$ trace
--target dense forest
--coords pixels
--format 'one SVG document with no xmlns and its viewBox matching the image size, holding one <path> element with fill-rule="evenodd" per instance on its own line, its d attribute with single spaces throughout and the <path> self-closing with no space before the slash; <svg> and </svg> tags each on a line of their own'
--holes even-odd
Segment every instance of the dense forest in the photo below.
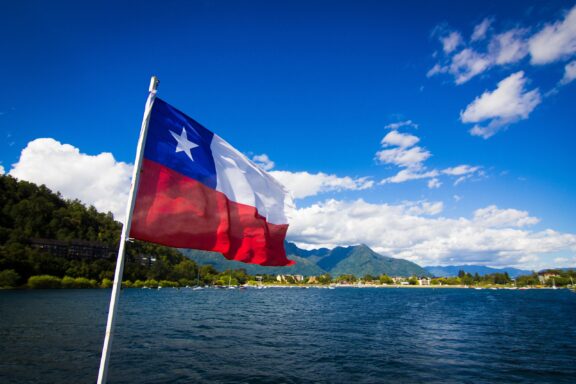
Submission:
<svg viewBox="0 0 576 384">
<path fill-rule="evenodd" d="M 122 224 L 114 220 L 112 213 L 100 213 L 93 206 L 87 207 L 77 200 L 66 200 L 43 185 L 39 186 L 25 181 L 20 181 L 10 176 L 0 175 L 0 281 L 2 285 L 19 286 L 26 284 L 31 276 L 48 275 L 61 279 L 67 277 L 66 281 L 73 285 L 87 285 L 86 281 L 106 285 L 114 276 L 115 263 Z M 128 244 L 124 278 L 131 281 L 146 280 L 194 281 L 199 273 L 195 263 L 182 255 L 178 250 L 142 242 L 136 241 Z M 204 275 L 217 274 L 215 270 L 205 267 Z"/>
</svg>

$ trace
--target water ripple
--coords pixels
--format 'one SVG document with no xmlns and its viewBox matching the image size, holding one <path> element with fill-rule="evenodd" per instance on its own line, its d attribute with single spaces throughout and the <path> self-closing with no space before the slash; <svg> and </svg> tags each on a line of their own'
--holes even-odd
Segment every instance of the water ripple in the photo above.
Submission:
<svg viewBox="0 0 576 384">
<path fill-rule="evenodd" d="M 216 290 L 163 289 L 159 290 L 126 290 L 122 292 L 110 367 L 109 383 L 421 383 L 570 383 L 576 376 L 576 295 L 567 291 L 487 291 L 444 289 L 347 289 L 325 290 L 316 289 Z M 0 291 L 0 383 L 93 383 L 97 373 L 110 291 Z"/>
</svg>

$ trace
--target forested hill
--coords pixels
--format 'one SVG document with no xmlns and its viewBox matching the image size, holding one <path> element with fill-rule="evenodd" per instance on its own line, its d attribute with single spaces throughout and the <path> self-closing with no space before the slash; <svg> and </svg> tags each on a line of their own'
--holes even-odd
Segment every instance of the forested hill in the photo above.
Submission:
<svg viewBox="0 0 576 384">
<path fill-rule="evenodd" d="M 10 176 L 0 175 L 0 271 L 11 270 L 17 274 L 19 283 L 25 283 L 30 276 L 47 274 L 59 277 L 83 277 L 100 281 L 113 278 L 116 256 L 122 224 L 114 220 L 112 213 L 100 213 L 93 207 L 87 207 L 77 200 L 66 200 L 46 187 L 24 181 L 20 181 Z M 127 261 L 125 266 L 124 279 L 129 280 L 164 279 L 195 278 L 195 263 L 187 259 L 177 250 L 143 242 L 133 242 L 127 248 Z M 180 264 L 179 269 L 184 272 L 177 274 L 174 268 Z"/>
<path fill-rule="evenodd" d="M 378 276 L 384 274 L 391 276 L 431 276 L 431 274 L 416 264 L 406 260 L 393 258 L 378 254 L 365 245 L 360 245 L 330 249 L 324 248 L 312 250 L 306 250 L 299 248 L 293 243 L 286 242 L 285 247 L 288 258 L 297 261 L 295 265 L 288 267 L 264 267 L 257 265 L 243 265 L 249 274 L 263 274 L 267 273 L 313 275 L 329 274 L 333 276 L 354 275 L 358 277 L 367 275 Z M 211 264 L 217 269 L 222 269 L 226 265 L 232 265 L 232 268 L 240 268 L 241 263 L 228 261 L 220 254 L 191 250 L 182 250 L 183 253 L 200 264 Z"/>
</svg>

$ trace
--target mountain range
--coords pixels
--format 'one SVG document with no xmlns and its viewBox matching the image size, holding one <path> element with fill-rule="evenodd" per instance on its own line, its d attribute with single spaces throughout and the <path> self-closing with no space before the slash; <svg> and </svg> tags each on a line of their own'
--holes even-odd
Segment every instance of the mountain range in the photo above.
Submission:
<svg viewBox="0 0 576 384">
<path fill-rule="evenodd" d="M 458 265 L 454 266 L 428 266 L 423 268 L 436 277 L 457 277 L 460 270 L 473 275 L 476 273 L 481 276 L 497 273 L 507 273 L 512 278 L 522 275 L 528 275 L 532 274 L 532 271 L 513 268 L 503 268 L 501 269 L 475 265 Z"/>
<path fill-rule="evenodd" d="M 333 276 L 338 276 L 346 274 L 352 274 L 359 277 L 369 274 L 375 276 L 383 274 L 390 276 L 432 276 L 429 272 L 415 263 L 406 260 L 389 257 L 377 253 L 365 245 L 360 245 L 345 247 L 337 247 L 333 249 L 322 248 L 311 250 L 305 250 L 298 247 L 293 243 L 286 242 L 285 247 L 288 258 L 295 261 L 295 265 L 287 267 L 266 267 L 227 260 L 222 255 L 217 253 L 193 250 L 180 250 L 184 255 L 201 264 L 210 264 L 220 271 L 244 268 L 248 274 L 278 274 L 295 275 L 316 276 L 328 273 Z"/>
</svg>

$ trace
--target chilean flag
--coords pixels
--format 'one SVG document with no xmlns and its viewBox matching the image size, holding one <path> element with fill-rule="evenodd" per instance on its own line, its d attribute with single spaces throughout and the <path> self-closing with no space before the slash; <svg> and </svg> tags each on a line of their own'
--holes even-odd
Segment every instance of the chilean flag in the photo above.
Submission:
<svg viewBox="0 0 576 384">
<path fill-rule="evenodd" d="M 181 112 L 160 99 L 156 97 L 152 109 L 144 149 L 144 156 L 129 237 L 178 248 L 188 248 L 219 252 L 229 259 L 249 263 L 270 266 L 285 266 L 295 264 L 285 256 L 284 241 L 288 227 L 286 211 L 292 204 L 292 200 L 281 184 L 254 164 L 224 140 Z"/>
</svg>

